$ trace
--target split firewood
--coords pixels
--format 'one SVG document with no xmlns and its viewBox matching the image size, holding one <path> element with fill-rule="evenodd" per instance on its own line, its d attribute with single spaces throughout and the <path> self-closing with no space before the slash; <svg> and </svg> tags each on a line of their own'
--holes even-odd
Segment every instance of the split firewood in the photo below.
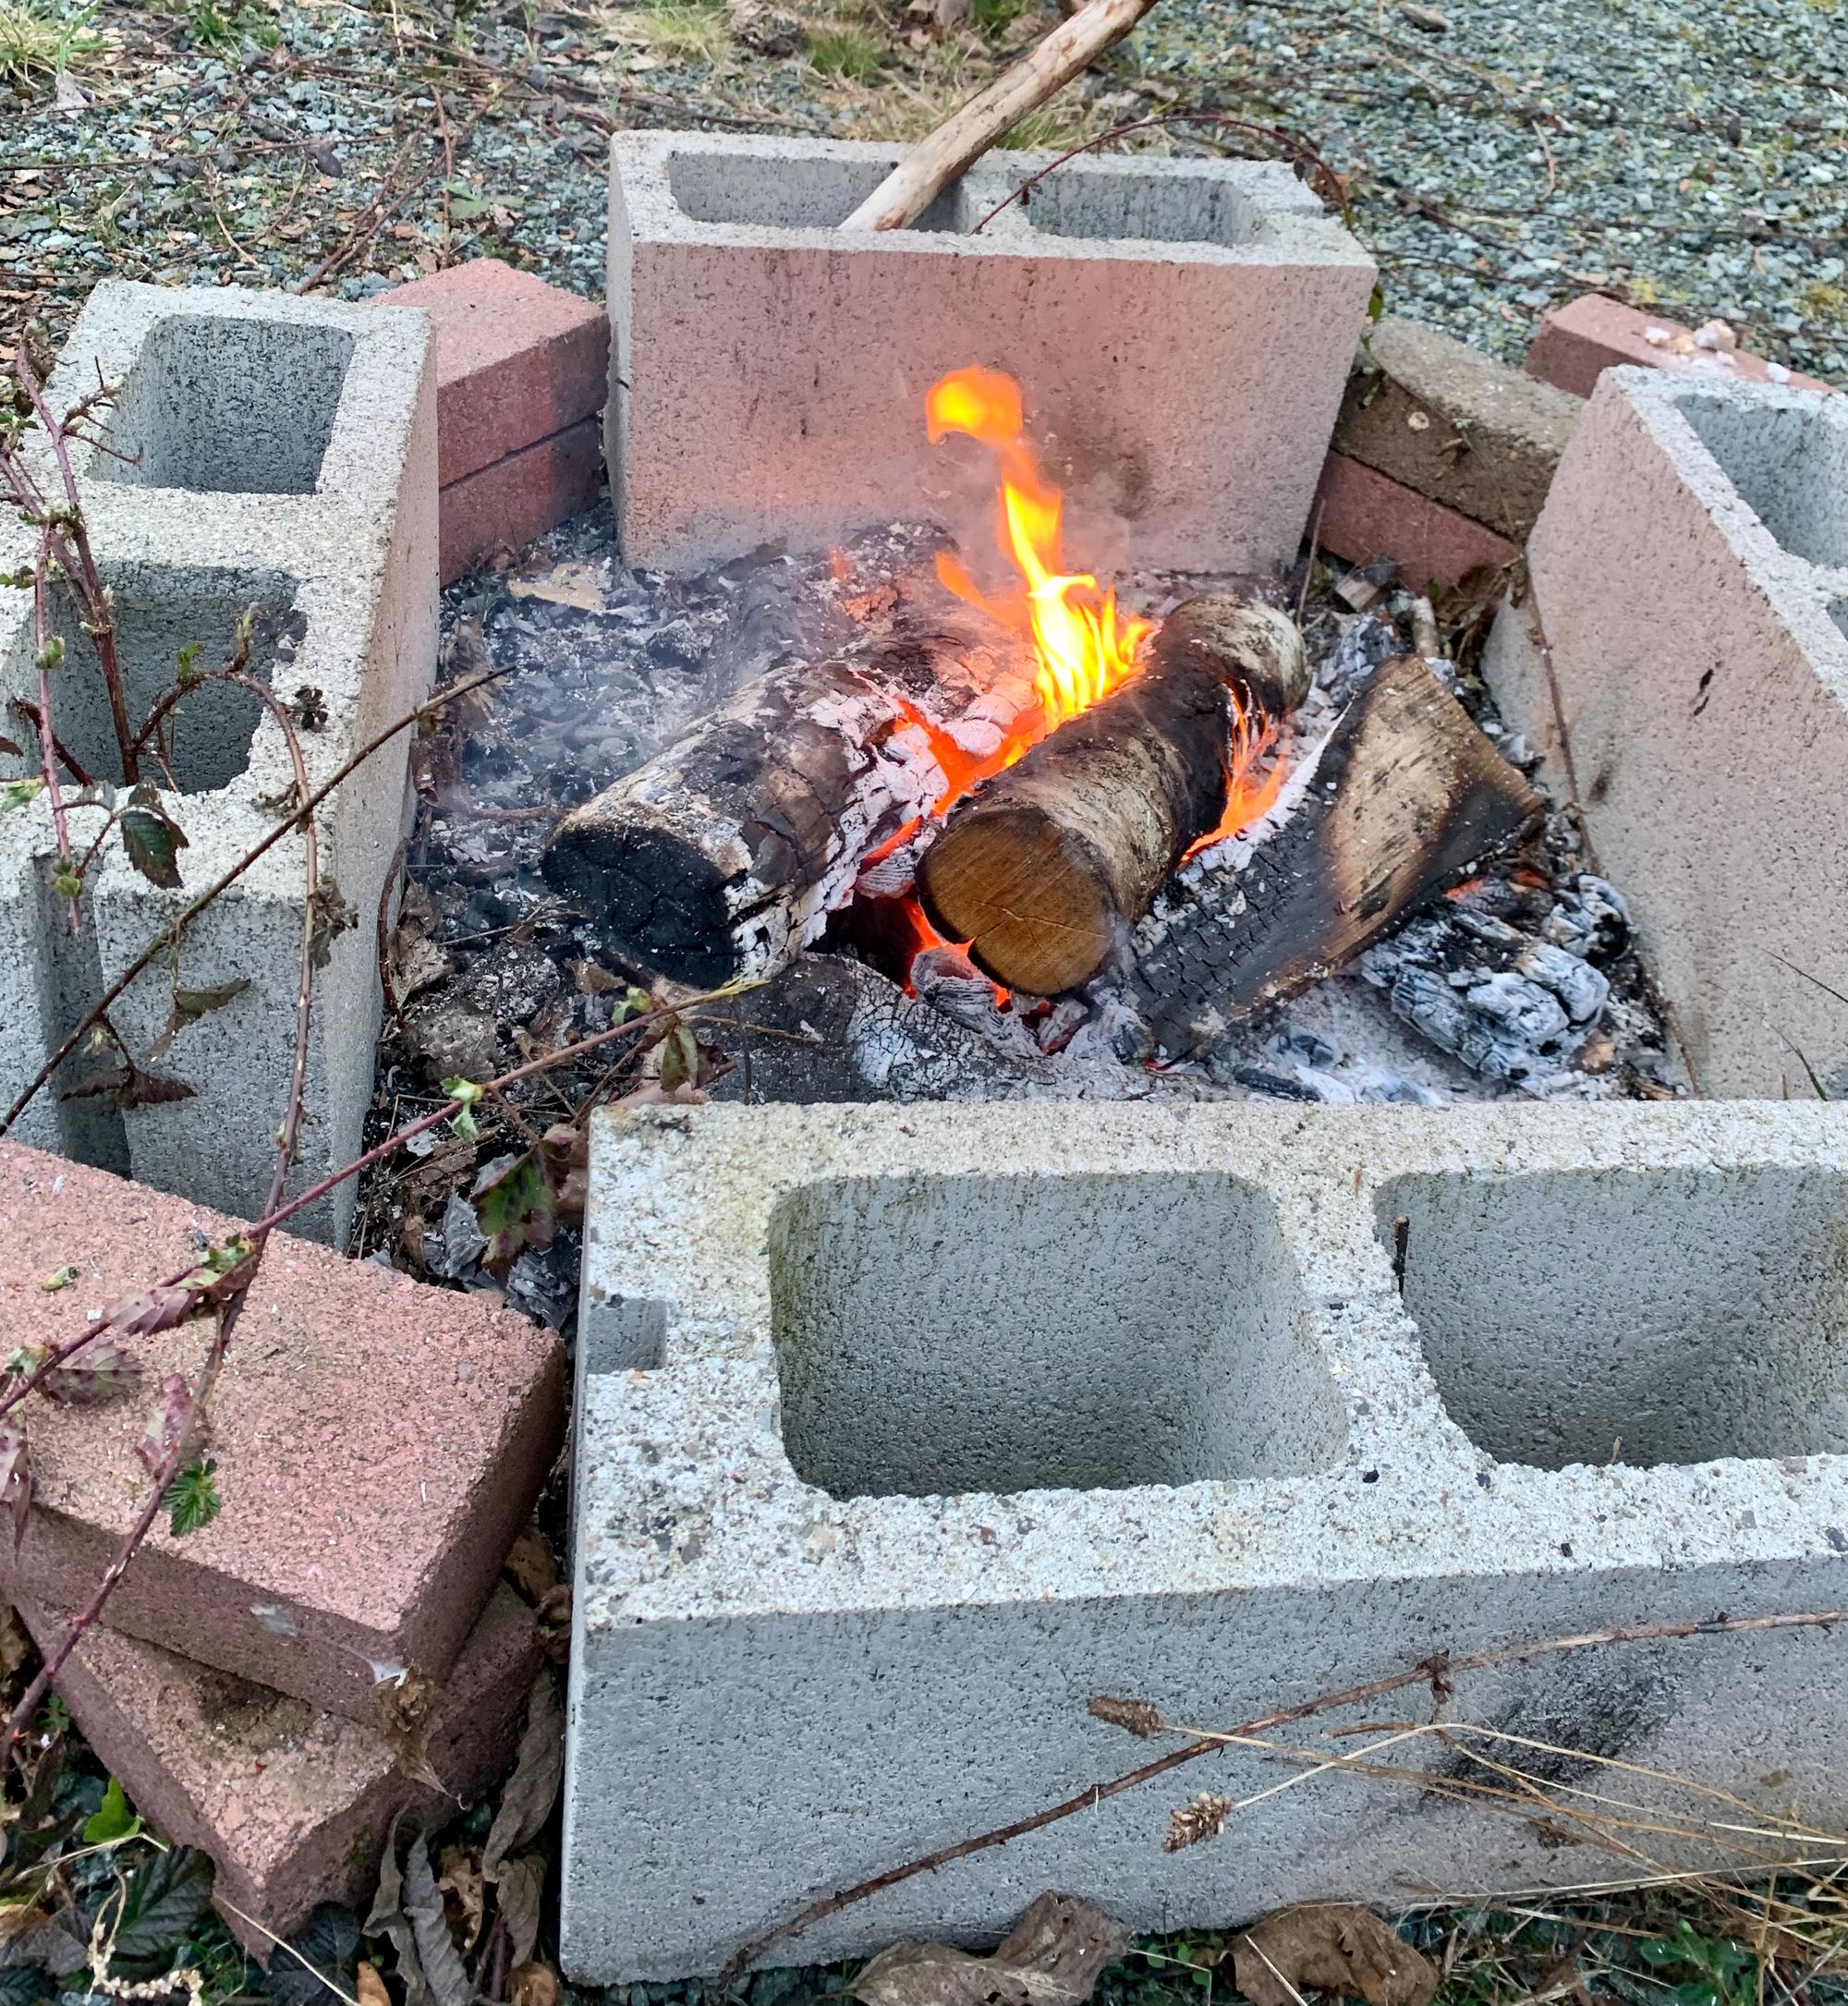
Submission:
<svg viewBox="0 0 1848 2006">
<path fill-rule="evenodd" d="M 1228 595 L 1205 595 L 1176 609 L 1156 637 L 1148 667 L 1102 701 L 1067 723 L 958 805 L 919 866 L 918 889 L 930 923 L 947 939 L 967 942 L 974 962 L 1004 986 L 1048 997 L 1076 988 L 1102 971 L 1187 851 L 1219 826 L 1227 809 L 1234 704 L 1248 718 L 1280 719 L 1299 705 L 1308 687 L 1301 638 L 1286 615 Z"/>
<path fill-rule="evenodd" d="M 1165 889 L 1136 932 L 1126 991 L 1169 1058 L 1185 1057 L 1239 1019 L 1303 991 L 1337 969 L 1425 902 L 1472 874 L 1481 861 L 1529 832 L 1541 820 L 1545 804 L 1421 660 L 1406 655 L 1383 663 L 1339 719 L 1283 827 L 1258 847 L 1246 869 L 1217 868 L 1211 855 L 1200 857 Z"/>
<path fill-rule="evenodd" d="M 847 900 L 866 854 L 933 808 L 951 791 L 949 767 L 991 758 L 1037 701 L 1030 650 L 958 608 L 901 607 L 892 626 L 830 660 L 792 663 L 759 676 L 676 742 L 563 819 L 542 858 L 549 882 L 603 921 L 618 949 L 641 967 L 701 988 L 775 973 L 821 933 L 832 910 Z"/>
<path fill-rule="evenodd" d="M 1088 0 L 1020 60 L 916 146 L 877 188 L 845 220 L 841 228 L 885 230 L 909 227 L 940 194 L 1027 114 L 1045 102 L 1128 33 L 1154 5 L 1156 0 Z"/>
</svg>

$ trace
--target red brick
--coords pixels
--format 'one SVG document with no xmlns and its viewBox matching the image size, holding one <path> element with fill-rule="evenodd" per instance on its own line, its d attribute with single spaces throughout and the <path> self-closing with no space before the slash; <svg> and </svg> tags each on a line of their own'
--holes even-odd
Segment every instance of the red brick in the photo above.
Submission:
<svg viewBox="0 0 1848 2006">
<path fill-rule="evenodd" d="M 592 505 L 599 492 L 602 442 L 599 421 L 591 418 L 441 490 L 439 496 L 440 574 L 446 586 L 502 547 L 516 552 L 559 523 Z"/>
<path fill-rule="evenodd" d="M 261 1956 L 271 1949 L 269 1933 L 286 1938 L 322 1900 L 361 1903 L 371 1891 L 385 1833 L 398 1811 L 439 1824 L 493 1785 L 510 1766 L 517 1745 L 520 1708 L 541 1660 L 533 1613 L 511 1588 L 498 1587 L 432 1704 L 427 1753 L 442 1792 L 404 1778 L 383 1732 L 108 1630 L 91 1631 L 67 1662 L 55 1684 L 86 1738 L 140 1812 L 164 1839 L 204 1851 L 216 1864 L 214 1897 L 232 1931 Z M 68 1617 L 29 1600 L 20 1611 L 43 1650 L 62 1636 Z"/>
<path fill-rule="evenodd" d="M 176 1539 L 162 1518 L 107 1605 L 114 1627 L 360 1720 L 373 1718 L 373 1684 L 384 1669 L 414 1664 L 434 1677 L 446 1672 L 491 1593 L 504 1553 L 527 1518 L 563 1434 L 563 1360 L 556 1336 L 519 1316 L 278 1234 L 272 1242 L 212 1400 L 210 1449 L 224 1509 L 213 1522 Z M 196 1258 L 195 1231 L 222 1244 L 237 1222 L 101 1172 L 11 1144 L 0 1145 L 0 1356 L 23 1343 L 69 1339 L 101 1313 Z M 145 1501 L 148 1475 L 136 1453 L 164 1374 L 195 1375 L 205 1348 L 201 1323 L 133 1341 L 145 1380 L 128 1398 L 69 1409 L 35 1397 L 25 1409 L 36 1489 L 22 1549 L 0 1538 L 0 1590 L 80 1608 Z M 40 1281 L 68 1264 L 78 1279 L 52 1293 Z"/>
<path fill-rule="evenodd" d="M 600 412 L 607 394 L 609 332 L 604 311 L 578 296 L 492 259 L 477 259 L 378 296 L 376 305 L 421 307 L 432 315 L 438 385 L 439 486 L 446 487 Z"/>
<path fill-rule="evenodd" d="M 1679 322 L 1589 293 L 1546 315 L 1528 350 L 1525 364 L 1527 374 L 1582 397 L 1588 397 L 1604 368 L 1630 364 L 1739 382 L 1761 383 L 1772 380 L 1765 359 L 1742 349 L 1732 351 L 1732 367 L 1719 363 L 1712 351 L 1700 350 L 1690 356 L 1680 355 L 1668 344 L 1647 340 L 1648 330 L 1691 337 L 1693 332 Z M 1781 379 L 1789 387 L 1826 391 L 1831 386 L 1793 372 Z"/>
<path fill-rule="evenodd" d="M 1464 516 L 1343 455 L 1329 454 L 1309 520 L 1319 546 L 1355 564 L 1365 564 L 1383 555 L 1394 560 L 1404 583 L 1412 588 L 1455 586 L 1472 569 L 1502 567 L 1518 555 L 1516 546 Z"/>
</svg>

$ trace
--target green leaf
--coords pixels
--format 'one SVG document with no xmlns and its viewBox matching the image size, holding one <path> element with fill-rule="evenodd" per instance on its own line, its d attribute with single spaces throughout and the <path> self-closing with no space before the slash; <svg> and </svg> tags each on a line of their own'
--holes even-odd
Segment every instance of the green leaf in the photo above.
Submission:
<svg viewBox="0 0 1848 2006">
<path fill-rule="evenodd" d="M 5 784 L 4 794 L 0 794 L 0 806 L 8 810 L 26 806 L 37 798 L 44 789 L 45 782 L 42 775 L 9 781 Z"/>
<path fill-rule="evenodd" d="M 84 886 L 82 876 L 73 859 L 61 858 L 53 869 L 50 880 L 51 890 L 59 896 L 75 899 L 81 895 Z"/>
<path fill-rule="evenodd" d="M 79 1279 L 79 1271 L 76 1265 L 67 1264 L 52 1272 L 41 1281 L 40 1288 L 46 1293 L 54 1293 L 61 1290 Z"/>
<path fill-rule="evenodd" d="M 214 1483 L 215 1462 L 209 1459 L 186 1465 L 176 1475 L 162 1501 L 170 1514 L 170 1525 L 174 1537 L 183 1537 L 210 1524 L 219 1515 L 223 1503 Z"/>
<path fill-rule="evenodd" d="M 130 1808 L 119 1780 L 111 1775 L 101 1807 L 84 1824 L 81 1836 L 85 1845 L 105 1845 L 132 1837 L 140 1830 L 140 1819 Z"/>
<path fill-rule="evenodd" d="M 213 1865 L 206 1856 L 188 1848 L 177 1847 L 152 1855 L 127 1882 L 111 1963 L 111 1976 L 139 1981 L 164 1974 L 188 1932 L 209 1906 L 213 1883 Z"/>
<path fill-rule="evenodd" d="M 182 882 L 176 860 L 177 849 L 189 845 L 186 834 L 160 806 L 158 794 L 150 784 L 138 784 L 119 820 L 125 851 L 132 866 L 158 888 L 177 888 Z"/>
<path fill-rule="evenodd" d="M 530 1149 L 517 1155 L 497 1158 L 482 1169 L 470 1194 L 480 1229 L 489 1241 L 481 1261 L 491 1272 L 502 1277 L 516 1257 L 528 1246 L 541 1251 L 552 1244 L 555 1224 L 556 1195 L 548 1166 L 539 1150 Z"/>
<path fill-rule="evenodd" d="M 279 2006 L 330 2006 L 330 1993 L 351 1993 L 359 1936 L 358 1920 L 352 1909 L 325 1901 L 316 1906 L 308 1923 L 287 1940 L 294 1956 L 276 1955 L 262 1988 L 262 1997 Z"/>
</svg>

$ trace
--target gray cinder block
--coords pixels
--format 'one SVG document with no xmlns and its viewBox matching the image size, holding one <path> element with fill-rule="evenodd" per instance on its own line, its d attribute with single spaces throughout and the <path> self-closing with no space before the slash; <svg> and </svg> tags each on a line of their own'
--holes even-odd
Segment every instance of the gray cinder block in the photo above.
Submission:
<svg viewBox="0 0 1848 2006">
<path fill-rule="evenodd" d="M 97 286 L 65 346 L 48 395 L 61 409 L 103 378 L 126 380 L 104 436 L 111 453 L 78 448 L 74 457 L 98 562 L 114 594 L 131 712 L 138 723 L 191 644 L 203 669 L 225 661 L 242 612 L 261 609 L 250 669 L 286 699 L 316 688 L 328 721 L 301 737 L 311 785 L 328 777 L 360 744 L 427 695 L 434 671 L 437 590 L 434 393 L 427 319 L 232 288 L 184 292 L 107 280 Z M 76 1075 L 115 1063 L 113 1050 L 79 1052 L 20 1122 L 18 1136 L 246 1218 L 263 1201 L 292 1059 L 302 902 L 302 842 L 289 835 L 191 926 L 174 967 L 157 963 L 111 1013 L 138 1054 L 168 1027 L 174 990 L 249 981 L 236 1000 L 186 1027 L 153 1068 L 194 1088 L 194 1098 L 118 1112 L 99 1099 L 60 1100 Z M 45 799 L 0 814 L 0 1106 L 16 1095 L 95 999 L 191 898 L 273 827 L 293 787 L 285 738 L 260 701 L 243 691 L 205 686 L 178 707 L 168 761 L 146 763 L 186 836 L 180 891 L 159 891 L 128 866 L 113 836 L 92 869 L 79 933 L 45 885 L 55 845 Z M 355 916 L 317 977 L 305 1129 L 294 1189 L 358 1155 L 381 1009 L 374 918 L 405 815 L 407 732 L 346 781 L 320 814 L 322 872 Z M 95 657 L 61 594 L 55 619 L 67 647 L 53 689 L 59 736 L 93 778 L 119 783 L 119 758 Z M 30 594 L 0 588 L 0 703 L 37 698 Z M 338 1240 L 352 1210 L 351 1185 L 298 1223 Z M 29 749 L 0 760 L 0 778 L 37 772 L 36 737 L 15 718 L 0 728 Z M 30 558 L 29 530 L 0 524 L 0 570 Z M 103 808 L 78 808 L 71 820 L 79 850 L 102 826 Z M 41 480 L 58 492 L 41 451 Z"/>
<path fill-rule="evenodd" d="M 1485 670 L 1504 710 L 1547 754 L 1555 785 L 1577 796 L 1600 869 L 1623 887 L 1652 971 L 1672 1002 L 1699 1089 L 1712 1096 L 1809 1094 L 1812 1073 L 1832 1097 L 1848 1091 L 1848 398 L 1625 368 L 1604 373 L 1567 449 L 1527 550 L 1532 598 L 1501 615 Z"/>
<path fill-rule="evenodd" d="M 1273 1110 L 1238 1107 L 727 1108 L 599 1119 L 593 1139 L 576 1454 L 575 1589 L 561 1953 L 586 1982 L 704 1974 L 816 1897 L 1069 1797 L 1162 1751 L 1088 1717 L 1094 1694 L 1150 1699 L 1172 1720 L 1216 1729 L 1429 1658 L 1624 1624 L 1842 1607 L 1848 1595 L 1848 1346 L 1842 1342 L 1848 1112 L 1810 1105 Z M 902 1935 L 991 1939 L 1042 1889 L 1088 1895 L 1137 1928 L 1232 1924 L 1304 1896 L 1381 1901 L 1585 1881 L 1624 1866 L 1414 1785 L 1301 1769 L 1232 1748 L 1005 1845 L 895 1886 L 779 1947 L 777 1961 L 857 1955 Z M 1469 1677 L 1439 1716 L 1681 1774 L 1839 1830 L 1848 1638 L 1797 1630 L 1580 1651 Z M 1255 1802 L 1216 1843 L 1164 1853 L 1168 1814 L 1201 1790 Z M 1561 1755 L 1537 1758 L 1554 1784 L 1647 1797 L 1649 1786 Z M 1467 1758 L 1416 1736 L 1378 1759 L 1472 1774 Z M 1348 1753 L 1376 1738 L 1321 1740 L 1353 1711 L 1284 1735 L 1292 1745 Z M 1428 1719 L 1426 1691 L 1361 1717 Z"/>
<path fill-rule="evenodd" d="M 1065 488 L 1072 553 L 1093 568 L 1117 560 L 1195 569 L 1262 568 L 1295 557 L 1374 278 L 1371 260 L 1283 164 L 1237 161 L 1085 158 L 1064 165 L 976 236 L 972 226 L 1052 154 L 1000 153 L 977 165 L 908 231 L 841 233 L 835 227 L 897 161 L 890 145 L 673 133 L 622 133 L 613 140 L 608 293 L 614 336 L 606 444 L 623 551 L 631 563 L 674 568 L 736 554 L 772 539 L 816 548 L 870 523 L 938 515 L 954 528 L 987 492 L 985 478 L 950 492 L 954 452 L 930 454 L 923 427 L 926 391 L 945 371 L 978 362 L 1015 375 L 1052 477 Z"/>
</svg>

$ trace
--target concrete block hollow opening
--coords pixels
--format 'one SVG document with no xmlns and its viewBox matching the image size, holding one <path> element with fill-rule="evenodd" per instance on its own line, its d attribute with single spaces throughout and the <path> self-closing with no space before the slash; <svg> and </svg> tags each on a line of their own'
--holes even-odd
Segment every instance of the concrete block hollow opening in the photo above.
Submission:
<svg viewBox="0 0 1848 2006">
<path fill-rule="evenodd" d="M 92 478 L 120 484 L 204 492 L 310 494 L 316 491 L 354 346 L 354 336 L 343 329 L 254 317 L 174 315 L 154 322 L 135 359 L 107 429 L 108 452 L 94 456 Z"/>
<path fill-rule="evenodd" d="M 667 186 L 675 203 L 689 220 L 705 224 L 783 229 L 833 229 L 872 194 L 900 160 L 896 151 L 888 161 L 818 156 L 767 155 L 746 165 L 735 154 L 688 152 L 670 154 L 666 163 Z M 975 222 L 965 185 L 958 181 L 940 195 L 910 227 L 914 231 L 964 232 Z"/>
<path fill-rule="evenodd" d="M 1691 395 L 1679 400 L 1680 410 L 1735 490 L 1782 549 L 1817 566 L 1848 568 L 1848 425 L 1833 422 L 1822 397 L 1785 402 Z"/>
<path fill-rule="evenodd" d="M 804 1186 L 779 1200 L 769 1229 L 772 1328 L 781 1381 L 783 1441 L 797 1475 L 837 1496 L 930 1495 L 1057 1489 L 1104 1489 L 1307 1474 L 1337 1464 L 1346 1445 L 1345 1411 L 1320 1350 L 1270 1196 L 1230 1175 L 913 1175 L 835 1179 Z"/>
<path fill-rule="evenodd" d="M 159 696 L 175 683 L 183 650 L 195 650 L 200 669 L 221 667 L 231 658 L 240 618 L 255 613 L 247 673 L 265 684 L 293 661 L 306 634 L 306 618 L 295 608 L 299 581 L 283 572 L 150 563 L 103 566 L 116 606 L 117 649 L 131 724 L 139 730 Z M 224 788 L 246 771 L 263 707 L 256 695 L 234 686 L 208 683 L 192 691 L 171 714 L 163 736 L 163 753 L 144 760 L 144 775 L 183 795 Z M 91 781 L 121 784 L 122 762 L 101 664 L 67 594 L 53 594 L 50 626 L 66 647 L 52 691 L 55 736 Z M 36 705 L 38 686 L 30 626 L 22 626 L 0 669 L 8 721 L 0 730 L 26 749 L 19 755 L 0 755 L 0 778 L 26 777 L 40 772 L 36 736 L 13 704 Z"/>
<path fill-rule="evenodd" d="M 1816 1165 L 1737 1168 L 1574 1169 L 1496 1177 L 1476 1173 L 1412 1174 L 1390 1182 L 1378 1197 L 1377 1229 L 1389 1248 L 1400 1244 L 1404 1299 L 1447 1411 L 1476 1446 L 1500 1461 L 1543 1469 L 1620 1463 L 1633 1467 L 1848 1453 L 1848 1176 Z"/>
</svg>

